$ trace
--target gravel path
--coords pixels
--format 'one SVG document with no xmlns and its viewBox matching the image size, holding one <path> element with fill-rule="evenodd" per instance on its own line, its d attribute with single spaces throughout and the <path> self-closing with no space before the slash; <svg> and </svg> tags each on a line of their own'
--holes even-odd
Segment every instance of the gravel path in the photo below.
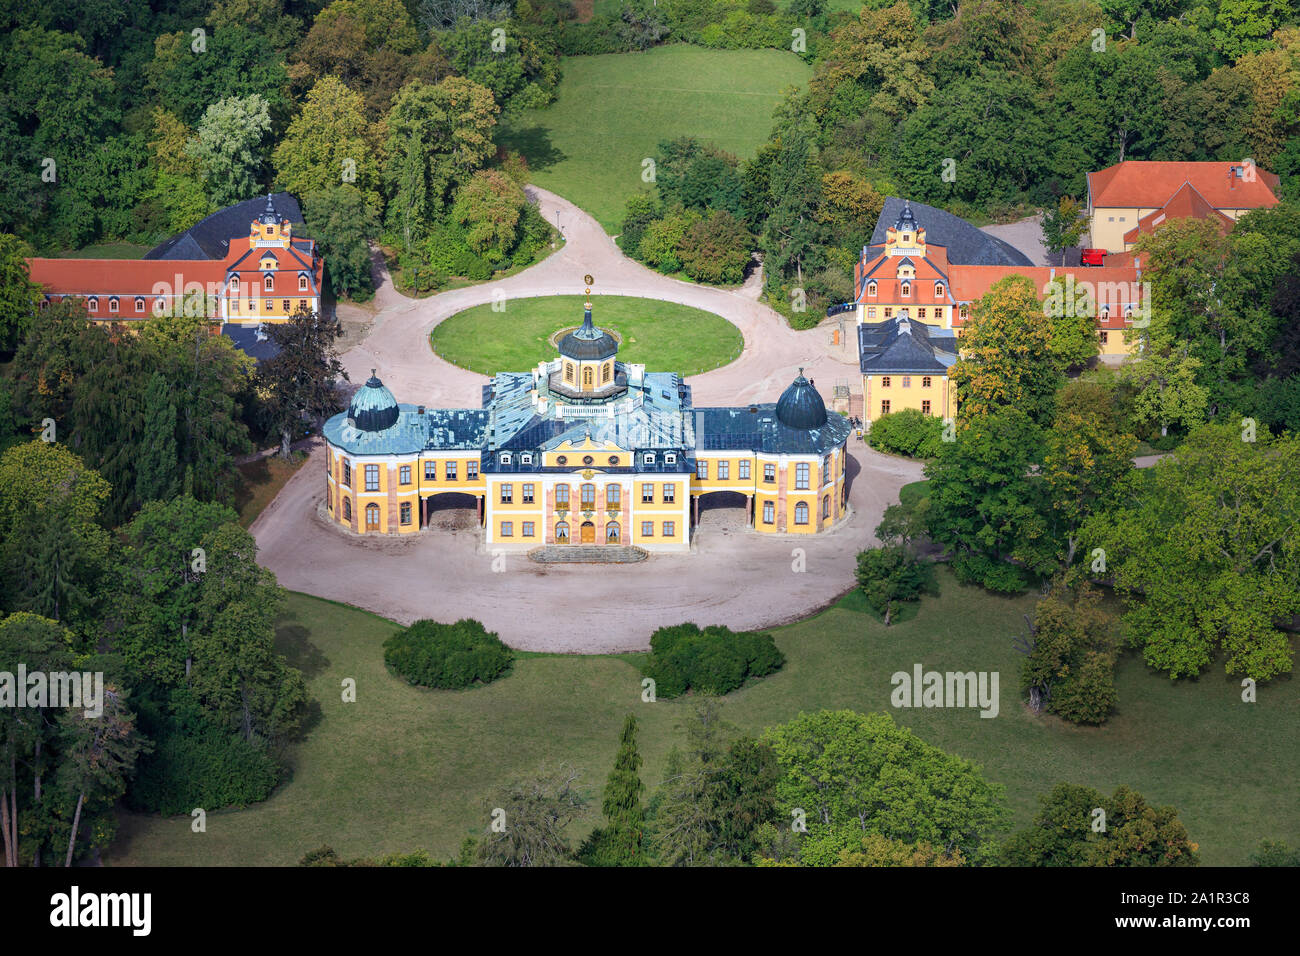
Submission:
<svg viewBox="0 0 1300 956">
<path fill-rule="evenodd" d="M 353 538 L 321 518 L 325 463 L 320 447 L 253 524 L 262 560 L 285 587 L 362 607 L 404 623 L 423 617 L 445 620 L 474 616 L 514 647 L 527 650 L 596 653 L 645 649 L 655 628 L 688 620 L 745 629 L 788 623 L 828 604 L 853 586 L 854 554 L 874 540 L 873 529 L 903 484 L 921 478 L 921 464 L 878 454 L 850 438 L 850 516 L 832 531 L 817 536 L 765 535 L 744 528 L 743 508 L 706 508 L 692 554 L 656 555 L 634 566 L 535 565 L 521 554 L 506 557 L 503 571 L 493 572 L 493 556 L 484 551 L 470 511 L 442 512 L 447 527 L 404 538 Z M 374 367 L 400 401 L 437 406 L 478 406 L 484 377 L 443 362 L 428 346 L 429 333 L 442 319 L 503 294 L 509 310 L 513 298 L 581 292 L 584 273 L 594 276 L 593 293 L 638 296 L 681 303 L 714 312 L 738 325 L 746 344 L 736 362 L 690 380 L 696 405 L 775 401 L 802 365 L 826 398 L 836 380 L 860 383 L 851 355 L 831 346 L 828 327 L 795 333 L 776 312 L 756 301 L 754 281 L 732 291 L 667 279 L 623 256 L 599 225 L 574 205 L 545 190 L 529 188 L 549 222 L 559 213 L 566 246 L 535 266 L 509 278 L 413 301 L 396 292 L 386 274 L 375 299 L 376 316 L 367 336 L 342 356 L 353 382 L 362 381 Z"/>
</svg>

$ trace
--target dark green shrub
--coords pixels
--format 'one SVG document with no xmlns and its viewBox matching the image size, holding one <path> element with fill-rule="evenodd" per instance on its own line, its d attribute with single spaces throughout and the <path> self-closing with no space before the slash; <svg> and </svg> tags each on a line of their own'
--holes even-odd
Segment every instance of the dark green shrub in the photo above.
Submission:
<svg viewBox="0 0 1300 956">
<path fill-rule="evenodd" d="M 870 446 L 883 452 L 917 458 L 933 458 L 939 454 L 942 446 L 943 423 L 941 419 L 924 413 L 917 409 L 905 409 L 878 418 L 872 424 L 866 440 Z"/>
<path fill-rule="evenodd" d="M 450 625 L 430 620 L 418 620 L 412 626 L 393 635 L 384 645 L 385 663 L 412 684 L 445 689 L 461 689 L 477 684 L 487 684 L 504 675 L 513 664 L 514 654 L 494 633 L 488 632 L 479 621 L 464 618 Z"/>
<path fill-rule="evenodd" d="M 776 647 L 771 634 L 750 632 L 735 633 L 723 626 L 712 626 L 702 629 L 692 623 L 657 629 L 651 640 L 651 653 L 642 672 L 656 682 L 656 696 L 668 698 L 678 696 L 690 690 L 713 695 L 725 694 L 742 686 L 748 678 L 765 676 L 779 669 L 785 662 L 784 656 Z"/>
<path fill-rule="evenodd" d="M 187 814 L 197 807 L 211 810 L 229 807 L 245 807 L 266 799 L 279 781 L 279 768 L 275 760 L 263 749 L 219 728 L 210 727 L 196 735 L 184 735 L 173 727 L 154 740 L 154 752 L 140 758 L 135 776 L 127 795 L 127 803 L 136 811 L 166 815 Z"/>
<path fill-rule="evenodd" d="M 1028 586 L 1028 576 L 1022 568 L 1003 561 L 996 560 L 980 553 L 962 553 L 952 559 L 952 569 L 959 582 L 966 584 L 976 584 L 992 591 L 1010 594 L 1023 592 Z"/>
</svg>

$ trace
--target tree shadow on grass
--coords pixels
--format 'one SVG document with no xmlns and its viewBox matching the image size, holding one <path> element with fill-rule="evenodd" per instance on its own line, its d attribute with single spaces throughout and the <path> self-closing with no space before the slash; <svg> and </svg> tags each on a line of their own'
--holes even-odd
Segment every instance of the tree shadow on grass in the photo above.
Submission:
<svg viewBox="0 0 1300 956">
<path fill-rule="evenodd" d="M 518 128 L 503 130 L 497 136 L 498 143 L 502 148 L 519 152 L 526 158 L 530 171 L 546 170 L 569 157 L 553 145 L 548 130 L 540 126 L 531 126 L 526 128 Z"/>
<path fill-rule="evenodd" d="M 275 641 L 275 649 L 283 655 L 288 663 L 302 672 L 305 679 L 309 680 L 323 671 L 330 663 L 327 657 L 310 642 L 308 629 L 298 624 L 284 624 L 276 628 Z"/>
</svg>

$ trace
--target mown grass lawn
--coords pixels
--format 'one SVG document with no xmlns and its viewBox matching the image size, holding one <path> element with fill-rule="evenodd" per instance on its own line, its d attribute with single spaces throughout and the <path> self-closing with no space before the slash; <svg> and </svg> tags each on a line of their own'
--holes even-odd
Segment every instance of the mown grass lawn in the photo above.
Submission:
<svg viewBox="0 0 1300 956">
<path fill-rule="evenodd" d="M 619 230 L 627 197 L 651 188 L 642 178 L 643 160 L 654 156 L 659 141 L 693 134 L 741 158 L 750 158 L 771 133 L 772 113 L 785 87 L 805 84 L 812 71 L 795 53 L 782 51 L 722 51 L 675 44 L 643 52 L 564 58 L 563 75 L 555 103 L 506 122 L 496 138 L 500 145 L 522 152 L 528 159 L 533 182 L 568 199 L 596 218 L 611 235 Z"/>
<path fill-rule="evenodd" d="M 107 242 L 88 246 L 78 250 L 66 250 L 60 253 L 58 257 L 69 258 L 96 259 L 141 259 L 153 246 L 124 242 Z"/>
<path fill-rule="evenodd" d="M 1011 645 L 1034 598 L 1001 598 L 959 585 L 941 568 L 942 594 L 924 601 L 916 617 L 886 629 L 863 610 L 854 595 L 814 618 L 773 632 L 788 661 L 784 669 L 727 697 L 724 718 L 753 733 L 810 709 L 888 710 L 930 743 L 981 763 L 988 778 L 1004 785 L 1017 826 L 1031 819 L 1038 795 L 1064 780 L 1110 790 L 1128 783 L 1153 801 L 1177 806 L 1206 864 L 1240 865 L 1261 838 L 1300 844 L 1300 697 L 1289 680 L 1263 686 L 1257 704 L 1242 704 L 1238 684 L 1216 671 L 1195 682 L 1175 683 L 1147 672 L 1138 659 L 1124 658 L 1118 674 L 1121 710 L 1104 729 L 1079 729 L 1030 715 L 1020 706 L 1017 682 L 1020 656 Z M 641 720 L 642 778 L 652 790 L 662 778 L 666 756 L 692 706 L 689 698 L 641 704 L 636 656 L 520 655 L 510 676 L 486 687 L 457 692 L 417 689 L 386 673 L 380 648 L 395 626 L 374 615 L 294 593 L 279 630 L 278 644 L 305 673 L 321 716 L 306 738 L 291 749 L 292 779 L 263 804 L 242 811 L 208 812 L 206 834 L 191 833 L 190 818 L 123 817 L 120 839 L 105 859 L 111 865 L 294 864 L 305 852 L 327 843 L 347 857 L 424 848 L 443 858 L 486 824 L 488 792 L 509 777 L 564 762 L 582 769 L 593 807 L 573 832 L 577 840 L 598 821 L 599 793 L 613 759 L 623 715 L 633 711 Z M 1002 675 L 999 717 L 982 719 L 977 710 L 891 710 L 891 674 L 917 664 L 936 670 L 996 670 Z M 341 702 L 341 681 L 356 679 L 357 702 Z"/>
<path fill-rule="evenodd" d="M 717 315 L 687 306 L 655 300 L 618 296 L 592 296 L 593 320 L 599 327 L 612 330 L 620 339 L 618 360 L 645 364 L 649 371 L 677 372 L 688 377 L 734 361 L 743 349 L 743 337 L 735 325 Z M 431 334 L 433 351 L 451 363 L 489 376 L 502 371 L 525 371 L 558 354 L 550 339 L 559 330 L 578 327 L 583 321 L 584 296 L 555 296 L 507 300 L 505 311 L 493 312 L 490 303 L 474 307 L 442 321 Z"/>
</svg>

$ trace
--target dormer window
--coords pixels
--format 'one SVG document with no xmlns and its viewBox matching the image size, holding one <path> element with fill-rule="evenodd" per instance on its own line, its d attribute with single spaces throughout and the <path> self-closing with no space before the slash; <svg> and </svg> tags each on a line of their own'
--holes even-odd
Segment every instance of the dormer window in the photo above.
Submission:
<svg viewBox="0 0 1300 956">
<path fill-rule="evenodd" d="M 309 283 L 308 276 L 304 273 L 299 273 L 299 291 L 308 291 Z"/>
<path fill-rule="evenodd" d="M 870 296 L 877 296 L 877 283 L 873 280 L 868 283 L 867 288 L 867 294 Z"/>
<path fill-rule="evenodd" d="M 115 296 L 110 298 L 109 303 L 109 312 L 116 314 L 119 310 L 119 298 Z"/>
<path fill-rule="evenodd" d="M 944 295 L 944 284 L 941 282 L 936 282 L 934 288 L 934 294 L 936 298 L 942 298 Z"/>
<path fill-rule="evenodd" d="M 520 457 L 521 464 L 528 465 L 532 464 L 532 453 L 522 453 Z"/>
<path fill-rule="evenodd" d="M 509 465 L 511 462 L 511 452 L 502 452 L 500 456 L 500 463 L 503 465 Z"/>
<path fill-rule="evenodd" d="M 269 274 L 265 276 L 264 283 L 264 287 L 265 291 L 273 291 L 274 285 L 273 276 Z"/>
<path fill-rule="evenodd" d="M 910 292 L 911 288 L 910 283 L 906 282 L 902 282 L 900 292 L 903 297 L 910 297 Z"/>
<path fill-rule="evenodd" d="M 229 286 L 232 291 L 238 291 L 240 286 L 240 280 L 238 275 L 230 275 Z"/>
<path fill-rule="evenodd" d="M 163 297 L 159 296 L 155 301 L 154 308 L 155 315 L 160 315 L 164 314 L 166 306 L 165 305 L 165 301 Z"/>
<path fill-rule="evenodd" d="M 98 312 L 98 298 L 92 295 L 88 300 L 88 311 L 93 312 Z"/>
<path fill-rule="evenodd" d="M 643 457 L 643 462 L 646 464 L 655 464 L 655 452 L 646 452 Z"/>
<path fill-rule="evenodd" d="M 135 302 L 135 309 L 137 313 L 141 313 L 145 311 L 145 301 L 144 297 L 136 297 Z"/>
<path fill-rule="evenodd" d="M 676 464 L 677 458 L 676 454 L 672 452 L 665 453 L 665 463 L 671 465 Z"/>
</svg>

